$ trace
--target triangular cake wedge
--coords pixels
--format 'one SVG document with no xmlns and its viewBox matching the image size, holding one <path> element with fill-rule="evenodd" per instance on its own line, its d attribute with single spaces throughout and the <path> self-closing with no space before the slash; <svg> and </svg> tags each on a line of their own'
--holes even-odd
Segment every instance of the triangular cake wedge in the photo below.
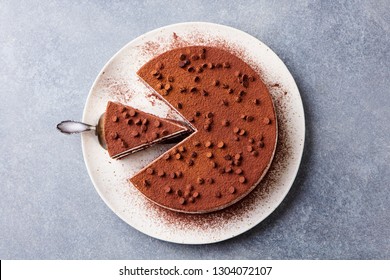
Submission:
<svg viewBox="0 0 390 280">
<path fill-rule="evenodd" d="M 146 198 L 163 207 L 176 211 L 188 213 L 204 213 L 219 210 L 235 203 L 250 193 L 260 182 L 270 167 L 276 148 L 278 132 L 276 115 L 271 96 L 259 73 L 234 54 L 220 48 L 205 46 L 189 46 L 170 50 L 152 59 L 140 68 L 137 75 L 193 126 L 195 132 L 190 136 L 142 169 L 129 180 Z"/>
<path fill-rule="evenodd" d="M 141 150 L 158 143 L 164 143 L 169 140 L 176 139 L 181 136 L 189 133 L 192 131 L 185 126 L 180 124 L 179 121 L 161 118 L 124 104 L 109 101 L 106 110 L 104 118 L 104 135 L 107 145 L 107 149 L 111 158 L 120 158 Z"/>
</svg>

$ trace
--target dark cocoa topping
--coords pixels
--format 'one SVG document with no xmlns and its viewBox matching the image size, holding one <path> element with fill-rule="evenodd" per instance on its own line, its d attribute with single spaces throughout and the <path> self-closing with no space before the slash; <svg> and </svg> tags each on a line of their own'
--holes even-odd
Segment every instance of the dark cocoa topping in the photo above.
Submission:
<svg viewBox="0 0 390 280">
<path fill-rule="evenodd" d="M 246 93 L 246 92 L 242 90 L 239 92 L 239 96 L 241 96 L 241 97 L 245 95 Z"/>
<path fill-rule="evenodd" d="M 224 156 L 224 159 L 227 160 L 231 160 L 232 159 L 231 155 L 228 154 Z"/>
<path fill-rule="evenodd" d="M 180 109 L 184 108 L 183 107 L 182 103 L 178 102 L 177 104 L 177 108 Z"/>
</svg>

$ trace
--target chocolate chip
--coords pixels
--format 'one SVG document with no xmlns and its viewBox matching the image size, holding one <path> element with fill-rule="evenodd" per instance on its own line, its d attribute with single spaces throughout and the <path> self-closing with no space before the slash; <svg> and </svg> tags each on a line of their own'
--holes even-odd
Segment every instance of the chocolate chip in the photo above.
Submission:
<svg viewBox="0 0 390 280">
<path fill-rule="evenodd" d="M 181 197 L 180 199 L 179 197 L 179 203 L 182 205 L 184 205 L 186 201 L 185 198 Z"/>
<path fill-rule="evenodd" d="M 224 156 L 224 159 L 227 160 L 231 160 L 232 159 L 231 155 L 228 154 Z"/>
<path fill-rule="evenodd" d="M 155 66 L 155 68 L 160 70 L 164 69 L 164 65 L 160 62 L 157 62 Z"/>
<path fill-rule="evenodd" d="M 221 140 L 218 144 L 218 148 L 222 148 L 221 149 L 225 147 L 225 143 L 222 141 Z"/>
<path fill-rule="evenodd" d="M 239 160 L 234 160 L 234 165 L 239 166 L 241 165 L 241 161 Z"/>
<path fill-rule="evenodd" d="M 168 153 L 163 156 L 163 157 L 165 160 L 169 160 L 170 158 L 170 153 L 169 155 Z"/>
<path fill-rule="evenodd" d="M 202 48 L 201 51 L 201 53 L 204 53 L 202 54 L 206 53 L 206 49 L 204 48 Z"/>
<path fill-rule="evenodd" d="M 123 148 L 127 148 L 128 147 L 127 143 L 122 140 L 121 141 L 121 147 Z"/>
<path fill-rule="evenodd" d="M 205 143 L 205 147 L 210 148 L 214 145 L 213 144 L 211 141 L 206 141 Z"/>
<path fill-rule="evenodd" d="M 190 193 L 192 193 L 188 190 L 187 189 L 184 193 L 184 197 L 187 198 L 191 197 L 190 196 Z"/>
<path fill-rule="evenodd" d="M 184 146 L 179 146 L 178 149 L 179 152 L 185 152 L 186 150 Z"/>
<path fill-rule="evenodd" d="M 137 112 L 133 109 L 132 108 L 129 112 L 130 116 L 133 117 L 137 115 Z"/>
<path fill-rule="evenodd" d="M 208 66 L 208 64 L 207 63 L 203 63 L 202 66 L 202 68 L 207 68 Z"/>
<path fill-rule="evenodd" d="M 158 176 L 160 177 L 164 177 L 165 176 L 165 172 L 161 170 L 159 171 L 158 172 Z"/>
<path fill-rule="evenodd" d="M 221 100 L 220 104 L 226 106 L 230 105 L 229 104 L 229 103 L 226 99 L 222 99 L 224 100 Z"/>
<path fill-rule="evenodd" d="M 189 159 L 187 163 L 188 163 L 189 166 L 193 166 L 194 165 L 194 161 L 191 159 Z"/>
<path fill-rule="evenodd" d="M 242 84 L 246 89 L 249 85 L 249 79 L 248 75 L 244 74 L 242 77 Z"/>
<path fill-rule="evenodd" d="M 190 67 L 186 70 L 191 73 L 195 72 L 195 68 L 191 66 L 192 67 Z"/>
<path fill-rule="evenodd" d="M 235 101 L 238 103 L 240 103 L 242 100 L 243 99 L 239 96 L 235 98 Z"/>
<path fill-rule="evenodd" d="M 228 191 L 230 192 L 228 193 L 234 194 L 236 191 L 235 187 L 231 186 L 232 187 L 229 187 Z"/>
<path fill-rule="evenodd" d="M 161 80 L 163 77 L 164 76 L 160 73 L 155 77 L 159 80 Z"/>
<path fill-rule="evenodd" d="M 171 84 L 167 83 L 164 87 L 165 90 L 170 91 L 172 88 Z"/>
<path fill-rule="evenodd" d="M 168 186 L 164 187 L 165 194 L 166 193 L 171 193 L 172 191 L 171 187 Z"/>
<path fill-rule="evenodd" d="M 178 160 L 180 160 L 182 157 L 180 153 L 176 153 L 175 158 Z"/>
<path fill-rule="evenodd" d="M 230 122 L 227 120 L 222 120 L 221 124 L 223 124 L 221 125 L 226 127 L 229 126 Z"/>
<path fill-rule="evenodd" d="M 187 64 L 186 65 L 186 61 L 179 61 L 178 65 L 180 68 L 184 68 Z"/>
<path fill-rule="evenodd" d="M 244 176 L 240 176 L 239 179 L 240 184 L 241 183 L 245 183 L 246 182 L 246 178 Z"/>
<path fill-rule="evenodd" d="M 200 184 L 204 184 L 204 179 L 199 177 L 197 179 L 197 183 Z"/>
<path fill-rule="evenodd" d="M 245 95 L 246 93 L 246 92 L 242 90 L 239 92 L 239 96 L 241 96 L 241 97 Z"/>
<path fill-rule="evenodd" d="M 215 183 L 214 182 L 214 179 L 212 178 L 207 178 L 206 181 L 206 183 L 211 184 Z"/>
<path fill-rule="evenodd" d="M 194 82 L 198 83 L 200 81 L 200 77 L 199 76 L 195 76 L 193 80 L 194 80 Z"/>
<path fill-rule="evenodd" d="M 180 109 L 184 108 L 183 107 L 182 103 L 178 102 L 177 104 L 177 108 Z"/>
<path fill-rule="evenodd" d="M 252 152 L 253 150 L 253 146 L 247 146 L 247 150 L 248 152 Z"/>
<path fill-rule="evenodd" d="M 235 173 L 238 175 L 242 174 L 243 172 L 244 171 L 240 168 L 239 168 L 235 170 Z"/>
<path fill-rule="evenodd" d="M 197 88 L 195 87 L 191 87 L 190 90 L 190 92 L 194 93 L 197 92 Z"/>
<path fill-rule="evenodd" d="M 155 126 L 153 127 L 160 127 L 161 126 L 161 122 L 159 120 L 155 120 L 153 125 Z"/>
<path fill-rule="evenodd" d="M 133 137 L 135 138 L 140 136 L 139 132 L 135 131 L 133 131 L 132 134 Z"/>
<path fill-rule="evenodd" d="M 118 122 L 119 118 L 116 116 L 112 116 L 112 121 L 114 122 Z"/>
<path fill-rule="evenodd" d="M 196 111 L 195 114 L 196 117 L 198 117 L 202 114 L 201 113 L 200 111 Z"/>
<path fill-rule="evenodd" d="M 203 96 L 207 96 L 210 94 L 205 90 L 203 88 L 202 93 Z"/>
<path fill-rule="evenodd" d="M 258 147 L 259 146 L 261 148 L 265 147 L 264 146 L 264 142 L 263 141 L 259 141 Z"/>
<path fill-rule="evenodd" d="M 113 139 L 117 139 L 119 136 L 117 132 L 115 132 L 111 134 L 112 138 Z"/>
<path fill-rule="evenodd" d="M 142 123 L 141 119 L 136 119 L 135 122 L 136 125 L 141 125 Z"/>
<path fill-rule="evenodd" d="M 127 122 L 128 125 L 132 125 L 134 123 L 132 119 L 128 119 Z"/>
<path fill-rule="evenodd" d="M 219 86 L 220 84 L 219 80 L 214 80 L 212 83 L 213 86 Z"/>
<path fill-rule="evenodd" d="M 212 158 L 213 157 L 213 153 L 211 152 L 207 152 L 206 155 L 207 158 Z"/>
<path fill-rule="evenodd" d="M 147 174 L 152 175 L 154 173 L 154 169 L 150 168 L 149 168 L 146 170 Z"/>
<path fill-rule="evenodd" d="M 143 186 L 145 187 L 150 186 L 150 182 L 149 181 L 145 179 L 144 181 L 143 179 Z"/>
<path fill-rule="evenodd" d="M 263 119 L 263 123 L 268 125 L 269 123 L 270 125 L 271 121 L 268 117 L 266 117 Z"/>
<path fill-rule="evenodd" d="M 258 99 L 254 99 L 253 102 L 255 105 L 259 105 L 260 104 L 260 100 Z"/>
<path fill-rule="evenodd" d="M 176 191 L 176 194 L 180 197 L 184 196 L 183 195 L 182 189 L 181 191 L 180 189 Z"/>
<path fill-rule="evenodd" d="M 230 68 L 230 63 L 226 62 L 224 62 L 223 65 L 224 68 Z"/>
<path fill-rule="evenodd" d="M 184 54 L 180 54 L 179 59 L 182 61 L 186 60 L 186 55 Z"/>
</svg>

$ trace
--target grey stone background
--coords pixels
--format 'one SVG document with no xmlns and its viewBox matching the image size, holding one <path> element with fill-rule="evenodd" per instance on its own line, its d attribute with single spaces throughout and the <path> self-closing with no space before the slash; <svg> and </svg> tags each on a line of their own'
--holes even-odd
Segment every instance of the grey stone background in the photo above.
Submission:
<svg viewBox="0 0 390 280">
<path fill-rule="evenodd" d="M 390 259 L 390 1 L 376 1 L 166 1 L 26 1 L 0 0 L 0 7 L 0 237 L 0 259 Z M 84 165 L 79 136 L 67 137 L 57 132 L 54 126 L 63 119 L 81 119 L 84 103 L 93 81 L 107 60 L 129 41 L 146 32 L 162 26 L 185 21 L 206 21 L 228 25 L 246 31 L 271 47 L 286 64 L 295 78 L 301 93 L 306 113 L 307 136 L 302 165 L 292 189 L 281 205 L 263 222 L 248 232 L 233 239 L 216 244 L 196 246 L 174 244 L 154 239 L 135 230 L 120 220 L 102 201 L 93 187 Z"/>
</svg>

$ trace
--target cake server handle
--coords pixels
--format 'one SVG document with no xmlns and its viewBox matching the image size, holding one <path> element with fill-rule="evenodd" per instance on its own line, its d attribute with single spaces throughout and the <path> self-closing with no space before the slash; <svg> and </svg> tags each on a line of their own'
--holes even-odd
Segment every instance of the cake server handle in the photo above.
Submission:
<svg viewBox="0 0 390 280">
<path fill-rule="evenodd" d="M 67 134 L 72 134 L 86 132 L 84 131 L 96 130 L 96 126 L 91 125 L 84 123 L 76 121 L 68 120 L 64 121 L 63 121 L 57 125 L 57 129 L 61 132 Z"/>
</svg>

